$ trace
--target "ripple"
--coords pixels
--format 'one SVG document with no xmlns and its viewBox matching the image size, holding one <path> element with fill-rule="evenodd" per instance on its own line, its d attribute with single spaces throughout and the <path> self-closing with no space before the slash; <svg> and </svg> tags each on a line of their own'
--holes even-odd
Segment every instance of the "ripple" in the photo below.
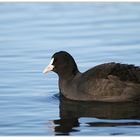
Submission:
<svg viewBox="0 0 140 140">
<path fill-rule="evenodd" d="M 60 95 L 60 93 L 56 93 L 55 95 L 53 92 L 53 95 L 47 97 L 46 101 L 50 102 L 51 103 L 58 104 Z"/>
</svg>

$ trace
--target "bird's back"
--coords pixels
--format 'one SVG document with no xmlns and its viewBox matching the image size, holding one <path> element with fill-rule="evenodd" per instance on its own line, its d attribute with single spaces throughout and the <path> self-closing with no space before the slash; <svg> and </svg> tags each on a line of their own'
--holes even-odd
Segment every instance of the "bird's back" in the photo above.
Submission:
<svg viewBox="0 0 140 140">
<path fill-rule="evenodd" d="M 83 78 L 88 79 L 94 78 L 98 79 L 99 78 L 104 79 L 108 78 L 109 75 L 111 75 L 115 76 L 122 81 L 128 81 L 136 83 L 140 83 L 140 68 L 133 65 L 130 65 L 117 63 L 111 62 L 113 63 L 107 63 L 96 66 L 90 69 L 84 73 L 83 74 Z"/>
</svg>

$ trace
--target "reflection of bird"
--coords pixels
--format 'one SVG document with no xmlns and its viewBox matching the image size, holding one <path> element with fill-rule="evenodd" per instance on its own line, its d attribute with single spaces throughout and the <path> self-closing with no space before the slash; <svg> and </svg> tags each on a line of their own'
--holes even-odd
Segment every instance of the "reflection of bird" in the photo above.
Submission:
<svg viewBox="0 0 140 140">
<path fill-rule="evenodd" d="M 69 119 L 65 119 L 55 120 L 53 121 L 55 125 L 55 129 L 53 130 L 57 133 L 54 134 L 59 135 L 69 135 L 70 132 L 74 132 L 79 131 L 74 128 L 79 127 L 79 123 L 77 118 L 71 118 Z"/>
<path fill-rule="evenodd" d="M 61 97 L 60 100 L 60 116 L 62 119 L 73 118 L 88 117 L 92 117 L 102 119 L 130 119 L 140 120 L 140 103 L 138 102 L 124 102 L 120 104 L 119 102 L 115 102 L 113 103 L 109 102 L 105 102 L 95 101 L 89 102 L 75 101 L 69 100 L 63 97 Z"/>
<path fill-rule="evenodd" d="M 76 64 L 76 63 L 73 58 L 70 54 L 64 51 L 60 51 L 60 52 L 55 53 L 52 57 L 51 61 L 47 68 L 44 69 L 44 73 L 46 73 L 51 70 L 57 73 L 59 77 L 59 87 L 60 91 L 65 97 L 73 100 L 90 101 L 95 101 L 93 100 L 102 101 L 128 101 L 139 100 L 140 98 L 140 68 L 133 65 L 122 64 L 118 63 L 108 63 L 100 65 L 97 66 L 83 73 L 80 73 Z"/>
<path fill-rule="evenodd" d="M 83 125 L 87 127 L 105 127 L 112 126 L 110 127 L 117 126 L 136 126 L 136 125 L 140 126 L 140 121 L 139 123 L 140 115 L 140 111 L 139 106 L 140 108 L 140 103 L 138 102 L 127 102 L 119 103 L 99 102 L 86 102 L 67 100 L 66 98 L 62 97 L 60 97 L 60 119 L 56 120 L 52 120 L 53 122 L 53 124 L 55 135 L 68 135 L 72 132 L 82 131 L 81 125 Z M 94 131 L 92 131 L 93 136 L 94 135 L 96 135 L 96 128 L 94 133 Z M 85 119 L 83 123 L 81 118 Z"/>
<path fill-rule="evenodd" d="M 71 118 L 69 119 L 62 119 L 58 120 L 60 119 L 56 120 L 52 120 L 48 121 L 47 126 L 48 129 L 46 130 L 52 132 L 56 132 L 55 135 L 69 135 L 69 132 L 73 132 L 78 131 L 72 127 L 78 127 L 79 125 L 78 119 L 76 118 Z"/>
</svg>

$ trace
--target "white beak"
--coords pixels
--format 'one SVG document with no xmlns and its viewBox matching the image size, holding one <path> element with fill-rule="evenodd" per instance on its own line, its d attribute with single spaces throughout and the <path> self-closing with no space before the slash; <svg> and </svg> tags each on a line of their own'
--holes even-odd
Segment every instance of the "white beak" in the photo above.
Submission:
<svg viewBox="0 0 140 140">
<path fill-rule="evenodd" d="M 54 58 L 52 58 L 49 64 L 43 71 L 44 74 L 50 72 L 48 71 L 52 71 L 54 69 L 54 65 L 52 65 L 54 60 Z"/>
</svg>

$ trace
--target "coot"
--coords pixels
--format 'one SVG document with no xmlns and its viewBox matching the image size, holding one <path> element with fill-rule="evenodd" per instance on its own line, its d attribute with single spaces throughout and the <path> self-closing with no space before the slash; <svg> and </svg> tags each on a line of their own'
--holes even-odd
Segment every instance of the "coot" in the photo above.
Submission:
<svg viewBox="0 0 140 140">
<path fill-rule="evenodd" d="M 128 101 L 136 101 L 140 100 L 140 67 L 137 67 L 133 65 L 123 64 L 112 62 L 99 65 L 92 68 L 83 73 L 80 72 L 74 59 L 70 54 L 64 51 L 61 51 L 56 53 L 52 56 L 50 64 L 44 69 L 43 73 L 46 73 L 50 71 L 53 71 L 57 73 L 59 77 L 59 89 L 61 94 L 65 97 L 72 100 L 87 101 L 107 101 L 111 102 Z"/>
</svg>

